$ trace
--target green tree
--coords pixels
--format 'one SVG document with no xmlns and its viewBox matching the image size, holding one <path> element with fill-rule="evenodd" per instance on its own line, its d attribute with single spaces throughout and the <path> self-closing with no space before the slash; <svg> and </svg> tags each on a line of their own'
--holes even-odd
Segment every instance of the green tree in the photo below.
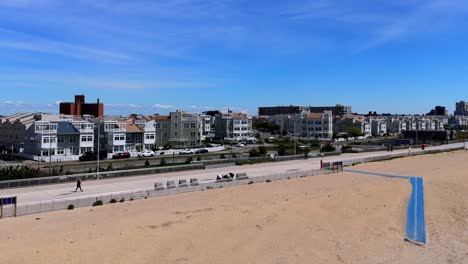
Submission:
<svg viewBox="0 0 468 264">
<path fill-rule="evenodd" d="M 348 136 L 352 137 L 356 137 L 363 136 L 362 130 L 355 126 L 353 126 L 351 127 L 347 130 Z"/>
</svg>

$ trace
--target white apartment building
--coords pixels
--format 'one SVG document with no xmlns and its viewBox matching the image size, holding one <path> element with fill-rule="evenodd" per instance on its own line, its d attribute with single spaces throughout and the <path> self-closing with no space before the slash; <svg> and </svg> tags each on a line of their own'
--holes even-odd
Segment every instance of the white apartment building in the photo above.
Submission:
<svg viewBox="0 0 468 264">
<path fill-rule="evenodd" d="M 386 133 L 387 135 L 387 124 L 384 120 L 376 119 L 370 119 L 371 128 L 371 132 L 372 136 L 384 136 Z"/>
<path fill-rule="evenodd" d="M 82 153 L 89 151 L 93 151 L 94 147 L 94 137 L 93 128 L 94 124 L 86 121 L 75 122 L 65 121 L 37 121 L 25 132 L 24 143 L 24 151 L 21 155 L 35 160 L 52 161 L 62 161 L 77 160 Z"/>
<path fill-rule="evenodd" d="M 254 135 L 252 127 L 252 117 L 246 114 L 242 113 L 221 113 L 215 116 L 215 137 L 219 139 L 232 140 L 236 141 L 249 140 L 253 139 Z"/>
</svg>

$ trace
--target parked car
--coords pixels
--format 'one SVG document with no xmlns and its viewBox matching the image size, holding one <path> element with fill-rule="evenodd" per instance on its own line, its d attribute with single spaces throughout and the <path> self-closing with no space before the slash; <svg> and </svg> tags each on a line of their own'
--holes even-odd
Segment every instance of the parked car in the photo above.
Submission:
<svg viewBox="0 0 468 264">
<path fill-rule="evenodd" d="M 197 154 L 205 154 L 210 152 L 206 149 L 199 149 L 194 152 Z"/>
<path fill-rule="evenodd" d="M 179 153 L 180 155 L 189 154 L 193 154 L 194 153 L 193 150 L 187 149 L 183 150 L 182 149 Z"/>
<path fill-rule="evenodd" d="M 83 155 L 79 157 L 80 162 L 81 161 L 94 161 L 98 159 L 98 153 L 96 152 L 89 151 L 82 154 Z M 99 158 L 101 160 L 103 160 L 107 158 L 107 151 L 104 150 L 99 152 Z"/>
<path fill-rule="evenodd" d="M 239 143 L 235 146 L 238 147 L 245 147 L 245 144 L 243 143 Z"/>
<path fill-rule="evenodd" d="M 128 152 L 119 152 L 121 153 L 117 153 L 112 156 L 113 159 L 123 159 L 130 158 L 130 153 Z"/>
<path fill-rule="evenodd" d="M 139 153 L 138 156 L 141 157 L 151 157 L 155 156 L 155 152 L 151 150 L 144 150 L 144 151 Z"/>
<path fill-rule="evenodd" d="M 16 158 L 16 156 L 11 154 L 1 154 L 0 159 L 4 160 L 5 161 L 14 161 Z"/>
</svg>

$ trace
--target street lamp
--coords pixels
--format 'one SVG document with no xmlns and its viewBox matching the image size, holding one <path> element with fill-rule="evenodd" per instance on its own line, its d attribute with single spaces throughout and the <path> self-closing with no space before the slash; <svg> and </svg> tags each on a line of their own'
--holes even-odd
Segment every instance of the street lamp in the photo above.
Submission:
<svg viewBox="0 0 468 264">
<path fill-rule="evenodd" d="M 97 140 L 96 138 L 97 144 L 97 161 L 96 176 L 97 180 L 99 180 L 100 166 L 100 135 L 101 119 L 98 120 L 97 129 Z"/>
</svg>

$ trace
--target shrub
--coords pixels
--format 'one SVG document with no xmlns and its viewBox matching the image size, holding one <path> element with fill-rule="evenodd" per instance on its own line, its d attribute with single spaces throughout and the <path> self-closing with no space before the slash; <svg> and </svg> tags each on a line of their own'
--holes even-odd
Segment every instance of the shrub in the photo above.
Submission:
<svg viewBox="0 0 468 264">
<path fill-rule="evenodd" d="M 226 157 L 225 154 L 221 154 L 220 158 L 223 159 L 227 158 Z"/>
<path fill-rule="evenodd" d="M 201 156 L 198 155 L 196 159 L 197 161 L 201 161 Z"/>
<path fill-rule="evenodd" d="M 265 156 L 267 154 L 267 150 L 266 147 L 262 146 L 261 146 L 259 147 L 258 148 L 258 152 L 260 156 Z"/>
<path fill-rule="evenodd" d="M 260 155 L 260 153 L 257 148 L 254 148 L 250 150 L 249 153 L 249 157 L 259 157 Z"/>
<path fill-rule="evenodd" d="M 209 190 L 214 188 L 211 186 L 207 186 L 206 189 Z"/>
<path fill-rule="evenodd" d="M 193 158 L 192 157 L 188 157 L 185 162 L 185 164 L 190 164 L 193 160 Z"/>
<path fill-rule="evenodd" d="M 118 202 L 122 203 L 125 202 L 125 199 L 123 198 Z"/>
<path fill-rule="evenodd" d="M 253 181 L 249 181 L 248 184 L 253 184 L 254 182 Z"/>
<path fill-rule="evenodd" d="M 103 204 L 102 200 L 98 200 L 94 202 L 92 206 L 102 206 Z"/>
<path fill-rule="evenodd" d="M 109 163 L 107 167 L 107 171 L 112 171 L 113 169 L 113 167 L 112 163 Z"/>
<path fill-rule="evenodd" d="M 267 179 L 266 182 L 269 183 L 272 181 L 269 179 Z"/>
<path fill-rule="evenodd" d="M 145 164 L 144 165 L 145 167 L 149 167 L 150 166 L 150 162 L 147 160 L 145 160 Z"/>
<path fill-rule="evenodd" d="M 117 203 L 117 200 L 115 199 L 111 199 L 109 203 Z"/>
<path fill-rule="evenodd" d="M 335 151 L 336 148 L 329 143 L 328 143 L 323 146 L 322 147 L 320 151 L 321 152 L 331 152 Z"/>
<path fill-rule="evenodd" d="M 69 210 L 73 210 L 74 209 L 74 205 L 73 204 L 69 204 L 67 208 Z"/>
<path fill-rule="evenodd" d="M 168 164 L 167 163 L 165 159 L 166 158 L 162 158 L 160 161 L 160 166 L 164 166 Z"/>
<path fill-rule="evenodd" d="M 280 156 L 285 156 L 286 154 L 286 149 L 282 144 L 280 147 L 279 145 L 278 154 Z"/>
</svg>

